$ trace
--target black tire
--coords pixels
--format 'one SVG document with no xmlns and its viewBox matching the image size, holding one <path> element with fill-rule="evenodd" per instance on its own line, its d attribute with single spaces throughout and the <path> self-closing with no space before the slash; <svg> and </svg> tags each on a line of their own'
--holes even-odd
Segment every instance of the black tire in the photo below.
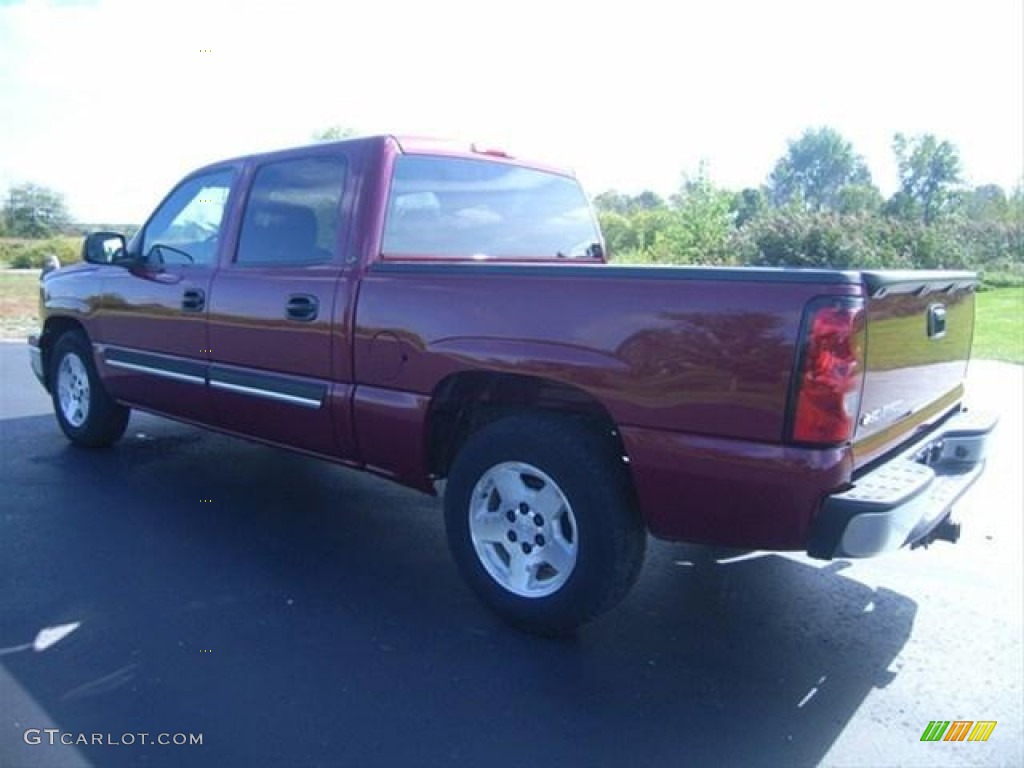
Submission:
<svg viewBox="0 0 1024 768">
<path fill-rule="evenodd" d="M 50 356 L 49 379 L 51 396 L 57 420 L 63 432 L 74 445 L 90 449 L 105 448 L 116 442 L 124 434 L 131 411 L 114 401 L 105 390 L 96 370 L 90 343 L 82 331 L 67 331 L 57 339 Z M 69 393 L 62 390 L 62 382 L 68 385 L 72 396 L 67 405 L 62 405 L 62 397 Z M 66 360 L 68 367 L 61 373 Z"/>
<path fill-rule="evenodd" d="M 507 416 L 484 427 L 469 438 L 459 452 L 450 471 L 445 492 L 446 531 L 450 548 L 463 577 L 480 598 L 508 622 L 526 631 L 547 636 L 568 633 L 619 603 L 634 583 L 642 565 L 646 543 L 646 530 L 635 508 L 625 468 L 612 440 L 579 420 L 554 414 L 535 413 Z M 527 499 L 535 492 L 538 509 L 559 509 L 547 519 L 515 502 L 519 498 Z M 528 584 L 515 584 L 513 563 L 526 565 Z M 503 499 L 496 480 L 514 490 Z M 557 565 L 572 561 L 566 568 L 537 562 L 548 557 Z M 543 501 L 539 493 L 559 500 L 556 505 Z M 480 525 L 487 525 L 485 541 L 481 541 Z M 539 519 L 536 534 L 530 524 Z M 514 590 L 533 591 L 528 596 Z"/>
</svg>

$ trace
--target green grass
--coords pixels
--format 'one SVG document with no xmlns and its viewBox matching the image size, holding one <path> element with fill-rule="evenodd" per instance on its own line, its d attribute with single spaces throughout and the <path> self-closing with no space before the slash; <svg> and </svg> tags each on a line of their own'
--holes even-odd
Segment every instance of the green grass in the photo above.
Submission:
<svg viewBox="0 0 1024 768">
<path fill-rule="evenodd" d="M 1020 364 L 1024 364 L 1024 286 L 994 289 L 980 292 L 977 296 L 973 359 L 996 359 Z"/>
</svg>

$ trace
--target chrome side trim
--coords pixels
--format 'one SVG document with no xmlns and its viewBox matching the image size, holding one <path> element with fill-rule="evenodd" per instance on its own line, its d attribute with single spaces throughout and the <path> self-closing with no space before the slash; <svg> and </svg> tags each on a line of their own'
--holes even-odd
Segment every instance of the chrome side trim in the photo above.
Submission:
<svg viewBox="0 0 1024 768">
<path fill-rule="evenodd" d="M 319 409 L 322 405 L 322 400 L 316 400 L 263 389 L 239 385 L 211 379 L 210 387 L 232 392 L 260 397 L 271 400 L 278 401 L 313 409 Z"/>
<path fill-rule="evenodd" d="M 111 367 L 123 369 L 152 375 L 177 381 L 196 384 L 205 384 L 206 380 L 202 377 L 179 373 L 143 365 L 105 358 L 104 362 Z"/>
</svg>

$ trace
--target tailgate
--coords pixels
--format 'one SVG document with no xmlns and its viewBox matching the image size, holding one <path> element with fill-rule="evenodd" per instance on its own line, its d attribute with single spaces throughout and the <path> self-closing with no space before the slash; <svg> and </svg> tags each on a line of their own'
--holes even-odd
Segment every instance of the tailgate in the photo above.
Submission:
<svg viewBox="0 0 1024 768">
<path fill-rule="evenodd" d="M 948 412 L 961 398 L 973 333 L 976 274 L 967 272 L 880 272 L 863 272 L 867 301 L 866 367 L 859 419 L 854 438 L 855 464 L 859 467 L 910 438 Z"/>
</svg>

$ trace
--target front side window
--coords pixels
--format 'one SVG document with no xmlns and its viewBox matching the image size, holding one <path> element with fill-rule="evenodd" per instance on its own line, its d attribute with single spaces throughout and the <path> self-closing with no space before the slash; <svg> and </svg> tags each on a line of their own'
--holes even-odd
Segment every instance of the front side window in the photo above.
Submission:
<svg viewBox="0 0 1024 768">
<path fill-rule="evenodd" d="M 334 258 L 338 245 L 340 207 L 347 169 L 346 158 L 335 155 L 323 155 L 269 163 L 259 168 L 255 175 L 243 218 L 236 260 L 239 265 L 305 265 L 329 262 Z"/>
<path fill-rule="evenodd" d="M 577 182 L 570 177 L 495 161 L 405 154 L 396 159 L 384 231 L 382 249 L 385 256 L 401 256 L 484 259 L 489 258 L 524 259 L 591 258 L 600 255 L 600 234 L 588 201 Z"/>
<path fill-rule="evenodd" d="M 157 263 L 208 265 L 216 260 L 218 242 L 221 235 L 224 212 L 234 176 L 234 170 L 226 169 L 193 177 L 180 184 L 160 207 L 147 225 L 143 240 L 143 254 L 149 261 Z"/>
</svg>

